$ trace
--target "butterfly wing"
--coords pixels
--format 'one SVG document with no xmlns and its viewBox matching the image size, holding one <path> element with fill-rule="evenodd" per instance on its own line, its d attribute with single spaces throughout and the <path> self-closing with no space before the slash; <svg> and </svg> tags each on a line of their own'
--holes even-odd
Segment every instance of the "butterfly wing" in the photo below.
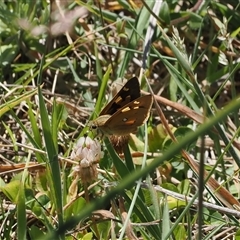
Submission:
<svg viewBox="0 0 240 240">
<path fill-rule="evenodd" d="M 137 77 L 134 77 L 128 80 L 128 81 L 121 89 L 113 98 L 103 109 L 99 115 L 112 115 L 116 112 L 121 108 L 127 104 L 140 97 L 140 87 L 139 82 Z"/>
<path fill-rule="evenodd" d="M 147 95 L 140 97 L 125 105 L 112 115 L 113 116 L 106 115 L 106 119 L 105 123 L 101 126 L 97 126 L 104 134 L 111 135 L 127 135 L 127 134 L 136 132 L 138 127 L 144 124 L 148 119 L 153 101 L 153 99 L 152 95 Z"/>
</svg>

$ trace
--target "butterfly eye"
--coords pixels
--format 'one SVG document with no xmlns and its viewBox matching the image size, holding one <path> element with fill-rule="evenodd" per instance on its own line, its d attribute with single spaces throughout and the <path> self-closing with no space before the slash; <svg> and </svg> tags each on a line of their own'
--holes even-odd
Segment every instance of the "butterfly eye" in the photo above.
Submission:
<svg viewBox="0 0 240 240">
<path fill-rule="evenodd" d="M 95 130 L 96 128 L 97 130 L 97 126 L 95 125 L 91 125 L 91 129 Z"/>
</svg>

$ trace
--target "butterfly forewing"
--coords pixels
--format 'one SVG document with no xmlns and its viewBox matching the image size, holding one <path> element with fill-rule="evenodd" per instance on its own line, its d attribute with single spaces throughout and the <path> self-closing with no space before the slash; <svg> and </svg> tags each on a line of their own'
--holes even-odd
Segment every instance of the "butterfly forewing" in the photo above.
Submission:
<svg viewBox="0 0 240 240">
<path fill-rule="evenodd" d="M 99 116 L 108 114 L 111 115 L 112 115 L 116 112 L 121 108 L 130 102 L 140 97 L 140 87 L 139 82 L 137 77 L 134 77 L 130 79 L 113 98 L 104 108 L 101 112 Z"/>
</svg>

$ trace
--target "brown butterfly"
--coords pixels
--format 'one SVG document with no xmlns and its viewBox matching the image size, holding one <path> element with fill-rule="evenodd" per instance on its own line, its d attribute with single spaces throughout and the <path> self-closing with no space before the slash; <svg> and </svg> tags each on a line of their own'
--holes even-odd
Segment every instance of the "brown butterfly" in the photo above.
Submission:
<svg viewBox="0 0 240 240">
<path fill-rule="evenodd" d="M 109 136 L 113 135 L 122 136 L 132 133 L 136 132 L 138 127 L 144 124 L 148 120 L 151 108 L 153 101 L 152 95 L 140 96 L 140 87 L 139 82 L 137 77 L 132 77 L 122 88 L 104 108 L 101 112 L 98 118 L 94 120 L 89 124 L 91 129 L 96 129 L 103 135 Z"/>
</svg>

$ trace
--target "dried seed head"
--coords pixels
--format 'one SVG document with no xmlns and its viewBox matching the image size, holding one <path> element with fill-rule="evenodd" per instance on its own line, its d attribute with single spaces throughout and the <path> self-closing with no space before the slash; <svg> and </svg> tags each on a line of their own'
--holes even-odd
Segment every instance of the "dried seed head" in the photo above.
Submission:
<svg viewBox="0 0 240 240">
<path fill-rule="evenodd" d="M 109 138 L 115 150 L 118 154 L 122 154 L 124 149 L 127 145 L 130 137 L 130 135 L 126 135 L 120 136 L 113 135 L 109 136 Z"/>
</svg>

